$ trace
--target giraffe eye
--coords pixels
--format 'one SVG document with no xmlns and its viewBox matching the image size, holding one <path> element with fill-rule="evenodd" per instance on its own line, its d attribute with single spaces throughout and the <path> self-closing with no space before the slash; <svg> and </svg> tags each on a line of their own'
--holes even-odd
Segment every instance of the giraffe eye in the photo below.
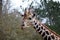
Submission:
<svg viewBox="0 0 60 40">
<path fill-rule="evenodd" d="M 30 16 L 28 19 L 31 20 Z"/>
</svg>

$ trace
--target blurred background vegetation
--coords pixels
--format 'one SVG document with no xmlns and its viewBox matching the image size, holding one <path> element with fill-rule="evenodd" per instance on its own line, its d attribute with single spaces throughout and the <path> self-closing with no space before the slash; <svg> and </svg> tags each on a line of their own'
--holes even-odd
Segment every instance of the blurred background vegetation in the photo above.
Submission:
<svg viewBox="0 0 60 40">
<path fill-rule="evenodd" d="M 25 30 L 21 30 L 20 26 L 21 28 L 21 24 L 22 18 L 19 11 L 18 13 L 18 10 L 14 9 L 13 8 L 14 11 L 10 13 L 9 14 L 8 10 L 11 6 L 7 8 L 7 5 L 9 5 L 9 0 L 7 0 L 5 5 L 1 5 L 3 4 L 2 0 L 0 2 L 0 9 L 1 9 L 3 10 L 0 10 L 0 40 L 43 40 L 41 36 L 33 29 L 33 27 L 26 28 Z M 47 0 L 41 1 L 43 0 L 40 0 L 41 4 L 41 6 L 39 3 L 35 2 L 40 5 L 39 6 L 38 8 L 35 8 L 32 6 L 33 2 L 30 6 L 34 8 L 32 9 L 35 9 L 36 14 L 37 12 L 38 18 L 39 20 L 43 20 L 40 18 L 48 18 L 49 20 L 44 24 L 46 25 L 51 29 L 57 33 L 58 34 L 60 34 L 60 3 L 59 2 L 55 2 L 52 0 L 51 0 L 47 2 Z M 5 9 L 3 9 L 3 8 L 4 8 Z"/>
<path fill-rule="evenodd" d="M 51 0 L 47 2 L 47 0 L 44 0 L 43 3 L 41 1 L 42 7 L 40 4 L 39 8 L 35 9 L 35 11 L 39 16 L 40 17 L 44 18 L 48 18 L 49 19 L 48 22 L 45 23 L 47 26 L 57 33 L 60 34 L 59 30 L 60 32 L 60 2 L 55 2 L 52 0 Z M 46 7 L 41 10 L 40 7 L 41 9 L 44 5 Z M 41 18 L 39 18 L 39 19 L 40 19 Z"/>
</svg>

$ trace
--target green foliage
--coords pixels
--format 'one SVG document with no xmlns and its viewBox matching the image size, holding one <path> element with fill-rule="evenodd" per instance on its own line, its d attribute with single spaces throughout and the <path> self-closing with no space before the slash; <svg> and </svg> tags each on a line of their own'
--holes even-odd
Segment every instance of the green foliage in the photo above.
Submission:
<svg viewBox="0 0 60 40">
<path fill-rule="evenodd" d="M 41 7 L 39 7 L 38 9 L 35 9 L 35 11 L 38 15 L 40 15 L 41 17 L 48 17 L 50 21 L 49 21 L 51 25 L 49 26 L 52 30 L 56 31 L 58 34 L 60 34 L 59 30 L 60 31 L 60 3 L 59 2 L 53 2 L 53 0 L 48 1 L 48 4 L 46 0 L 43 1 L 45 7 L 46 8 L 40 9 Z M 53 22 L 53 25 L 52 25 Z M 43 6 L 42 6 L 43 7 Z M 47 14 L 46 13 L 47 13 Z"/>
</svg>

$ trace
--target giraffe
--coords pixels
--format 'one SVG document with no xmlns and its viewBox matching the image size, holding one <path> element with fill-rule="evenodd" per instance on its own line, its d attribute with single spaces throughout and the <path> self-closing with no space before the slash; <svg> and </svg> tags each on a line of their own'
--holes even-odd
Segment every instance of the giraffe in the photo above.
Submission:
<svg viewBox="0 0 60 40">
<path fill-rule="evenodd" d="M 36 14 L 33 13 L 31 9 L 33 8 L 28 8 L 30 9 L 25 9 L 25 12 L 23 16 L 23 23 L 21 28 L 23 29 L 30 25 L 33 26 L 34 29 L 41 35 L 44 40 L 60 40 L 60 35 L 59 35 L 55 32 L 50 29 L 45 25 L 40 22 L 36 17 Z"/>
</svg>

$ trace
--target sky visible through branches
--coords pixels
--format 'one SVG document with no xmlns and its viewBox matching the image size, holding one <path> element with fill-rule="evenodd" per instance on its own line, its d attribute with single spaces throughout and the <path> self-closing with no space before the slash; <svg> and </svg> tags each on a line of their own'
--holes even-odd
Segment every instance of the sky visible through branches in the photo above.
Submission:
<svg viewBox="0 0 60 40">
<path fill-rule="evenodd" d="M 13 11 L 14 9 L 18 10 L 21 14 L 24 14 L 24 11 L 23 10 L 25 10 L 25 8 L 29 8 L 29 6 L 33 2 L 32 6 L 34 6 L 34 8 L 38 8 L 40 4 L 41 5 L 41 2 L 40 2 L 41 0 L 9 0 L 10 1 L 10 5 L 9 6 L 12 6 L 10 7 L 9 12 Z M 46 23 L 47 18 L 43 18 L 44 20 L 42 20 L 43 22 L 42 23 Z M 53 0 L 54 2 L 56 1 L 57 2 L 59 1 L 60 2 L 60 0 Z M 3 3 L 5 6 L 6 0 L 3 0 L 5 2 Z M 47 0 L 48 3 L 48 0 Z M 38 2 L 36 3 L 36 2 Z M 43 0 L 42 0 L 43 1 Z M 38 3 L 38 4 L 37 4 Z M 43 8 L 43 7 L 42 7 Z"/>
<path fill-rule="evenodd" d="M 11 11 L 11 10 L 16 9 L 20 12 L 23 13 L 24 11 L 23 11 L 25 8 L 29 8 L 29 6 L 32 2 L 33 1 L 33 3 L 32 6 L 37 7 L 39 6 L 39 4 L 41 5 L 40 0 L 10 0 L 11 3 L 10 4 L 11 5 L 11 8 L 9 9 Z M 52 0 L 58 2 L 59 1 L 60 2 L 60 0 Z M 6 0 L 3 0 L 3 1 L 6 1 Z M 39 3 L 38 5 L 37 3 Z M 5 4 L 5 2 L 4 3 Z M 47 1 L 48 1 L 48 0 Z M 37 2 L 37 3 L 36 2 Z M 23 10 L 22 9 L 23 9 Z"/>
</svg>

